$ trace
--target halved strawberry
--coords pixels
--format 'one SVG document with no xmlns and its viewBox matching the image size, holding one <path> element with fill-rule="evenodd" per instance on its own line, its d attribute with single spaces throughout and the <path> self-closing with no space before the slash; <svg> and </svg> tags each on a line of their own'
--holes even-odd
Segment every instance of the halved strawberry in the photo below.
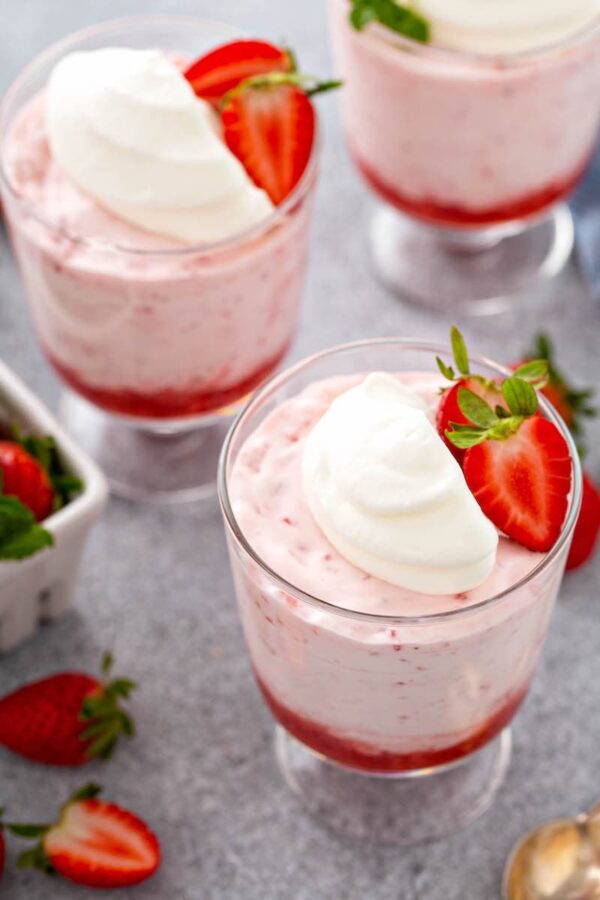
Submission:
<svg viewBox="0 0 600 900">
<path fill-rule="evenodd" d="M 274 76 L 272 80 L 267 77 L 249 81 L 224 99 L 222 114 L 225 141 L 230 149 L 242 163 L 255 184 L 267 192 L 274 204 L 279 204 L 289 195 L 304 173 L 312 152 L 315 133 L 315 113 L 307 93 L 294 83 Z"/>
<path fill-rule="evenodd" d="M 190 65 L 184 74 L 197 96 L 216 104 L 231 90 L 247 79 L 272 72 L 292 72 L 296 66 L 291 52 L 264 41 L 256 40 L 239 40 L 219 47 L 200 58 Z"/>
<path fill-rule="evenodd" d="M 515 433 L 503 439 L 490 438 L 467 449 L 465 454 L 463 468 L 466 481 L 485 515 L 504 533 L 529 549 L 541 552 L 549 551 L 559 536 L 567 512 L 572 467 L 568 445 L 556 426 L 540 416 L 533 415 L 522 421 Z"/>
<path fill-rule="evenodd" d="M 29 825 L 11 824 L 7 826 L 16 837 L 39 838 L 39 844 L 22 854 L 18 861 L 20 868 L 35 867 L 49 874 L 58 874 L 74 883 L 97 888 L 115 888 L 132 886 L 146 880 L 155 873 L 161 862 L 160 846 L 158 840 L 143 821 L 126 809 L 97 799 L 101 789 L 96 785 L 88 784 L 74 795 L 61 809 L 58 823 L 50 825 Z"/>
<path fill-rule="evenodd" d="M 446 437 L 452 423 L 462 425 L 470 423 L 461 409 L 458 402 L 458 393 L 461 388 L 466 388 L 484 400 L 494 409 L 498 405 L 506 407 L 500 388 L 489 381 L 475 376 L 470 376 L 457 382 L 451 387 L 443 391 L 437 411 L 436 418 L 436 425 L 438 432 L 459 463 L 463 462 L 465 450 L 457 447 Z"/>
<path fill-rule="evenodd" d="M 31 511 L 38 522 L 46 518 L 52 512 L 54 497 L 54 491 L 48 474 L 41 464 L 20 445 L 14 441 L 0 441 L 0 493 L 15 497 Z"/>
<path fill-rule="evenodd" d="M 577 568 L 587 562 L 594 552 L 600 531 L 600 492 L 588 473 L 583 472 L 583 483 L 582 504 L 574 532 L 570 551 L 567 559 L 566 568 L 570 570 Z"/>
</svg>

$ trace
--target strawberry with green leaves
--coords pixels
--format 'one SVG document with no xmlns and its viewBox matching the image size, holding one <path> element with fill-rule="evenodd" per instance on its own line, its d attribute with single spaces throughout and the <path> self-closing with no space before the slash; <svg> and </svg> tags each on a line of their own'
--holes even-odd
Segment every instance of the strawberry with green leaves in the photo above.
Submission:
<svg viewBox="0 0 600 900">
<path fill-rule="evenodd" d="M 123 807 L 97 799 L 102 789 L 93 783 L 86 785 L 74 794 L 61 808 L 58 821 L 52 824 L 7 824 L 8 830 L 17 837 L 37 840 L 35 846 L 21 854 L 16 864 L 21 868 L 36 868 L 47 874 L 58 875 L 74 883 L 95 888 L 115 888 L 130 887 L 149 879 L 160 867 L 161 855 L 158 839 L 142 820 Z"/>
<path fill-rule="evenodd" d="M 466 344 L 458 329 L 452 326 L 451 341 L 457 373 L 437 357 L 438 366 L 443 375 L 453 383 L 452 387 L 443 391 L 437 416 L 438 431 L 457 455 L 468 485 L 486 516 L 504 533 L 529 549 L 541 552 L 549 550 L 559 536 L 567 511 L 572 469 L 569 447 L 558 428 L 539 414 L 536 387 L 544 386 L 547 375 L 547 363 L 543 360 L 531 360 L 519 367 L 512 376 L 502 381 L 491 380 L 471 372 Z"/>
<path fill-rule="evenodd" d="M 220 112 L 225 142 L 234 155 L 239 159 L 256 185 L 267 193 L 275 205 L 281 204 L 301 180 L 312 154 L 316 130 L 315 112 L 310 99 L 313 95 L 340 86 L 339 81 L 319 82 L 298 72 L 295 57 L 291 50 L 258 40 L 238 40 L 219 47 L 192 63 L 184 73 L 198 97 L 213 104 Z"/>
<path fill-rule="evenodd" d="M 460 389 L 466 389 L 477 395 L 493 408 L 499 407 L 506 410 L 506 402 L 500 386 L 497 381 L 471 372 L 468 353 L 464 339 L 457 327 L 453 324 L 450 334 L 451 344 L 456 372 L 453 367 L 445 364 L 440 357 L 436 357 L 436 361 L 442 375 L 452 383 L 452 387 L 442 389 L 441 397 L 436 416 L 436 424 L 438 432 L 457 460 L 462 464 L 465 451 L 450 441 L 446 435 L 452 422 L 463 426 L 470 423 L 457 400 Z M 516 374 L 528 380 L 544 377 L 545 364 L 529 363 Z"/>
<path fill-rule="evenodd" d="M 30 510 L 38 523 L 43 520 L 52 512 L 54 500 L 54 491 L 48 473 L 38 460 L 31 455 L 23 446 L 13 441 L 0 441 L 0 482 L 3 495 L 15 497 Z"/>
<path fill-rule="evenodd" d="M 54 441 L 51 437 L 41 437 L 22 434 L 19 429 L 13 428 L 9 439 L 0 439 L 0 560 L 18 560 L 28 557 L 53 544 L 53 536 L 40 523 L 71 500 L 82 487 L 81 482 L 65 471 Z"/>
<path fill-rule="evenodd" d="M 572 477 L 572 465 L 569 446 L 556 425 L 538 414 L 538 399 L 534 386 L 516 374 L 502 382 L 501 390 L 505 405 L 496 404 L 495 410 L 483 399 L 467 388 L 459 387 L 456 400 L 468 423 L 451 423 L 445 437 L 455 446 L 464 451 L 463 470 L 466 482 L 484 513 L 502 532 L 529 549 L 539 552 L 548 552 L 559 537 L 566 516 Z"/>
<path fill-rule="evenodd" d="M 546 360 L 547 366 L 547 379 L 545 384 L 541 389 L 544 395 L 559 413 L 571 431 L 577 438 L 583 434 L 583 419 L 596 416 L 598 412 L 592 402 L 594 392 L 592 388 L 581 389 L 575 388 L 567 377 L 559 368 L 556 362 L 554 347 L 546 334 L 539 334 L 534 341 L 533 351 L 525 356 L 525 363 L 533 358 Z M 511 367 L 516 369 L 524 363 L 520 363 Z"/>
<path fill-rule="evenodd" d="M 0 699 L 0 745 L 15 753 L 32 761 L 57 766 L 80 766 L 94 758 L 107 759 L 112 753 L 120 737 L 132 737 L 135 731 L 132 717 L 122 708 L 121 701 L 127 700 L 136 685 L 128 679 L 120 678 L 108 680 L 113 658 L 108 653 L 103 660 L 101 680 L 82 672 L 63 672 L 26 685 Z"/>
<path fill-rule="evenodd" d="M 224 138 L 228 147 L 241 162 L 256 185 L 266 191 L 275 206 L 281 204 L 297 185 L 306 169 L 312 153 L 316 130 L 315 110 L 310 98 L 316 94 L 338 87 L 340 82 L 319 82 L 295 72 L 285 73 L 276 72 L 245 80 L 225 96 L 220 104 Z"/>
</svg>

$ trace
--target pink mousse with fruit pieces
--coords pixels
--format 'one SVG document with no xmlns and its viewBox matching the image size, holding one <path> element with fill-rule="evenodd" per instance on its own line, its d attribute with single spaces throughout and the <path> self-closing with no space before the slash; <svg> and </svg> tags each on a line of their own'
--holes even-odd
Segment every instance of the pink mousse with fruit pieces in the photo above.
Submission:
<svg viewBox="0 0 600 900">
<path fill-rule="evenodd" d="M 44 90 L 23 106 L 4 138 L 5 209 L 42 346 L 62 378 L 87 399 L 112 412 L 149 418 L 202 415 L 241 399 L 278 365 L 293 338 L 305 272 L 312 193 L 316 177 L 315 142 L 316 120 L 310 94 L 321 85 L 297 73 L 292 53 L 262 41 L 246 40 L 222 46 L 191 64 L 182 64 L 161 51 L 114 47 L 70 53 L 56 62 Z"/>
<path fill-rule="evenodd" d="M 305 745 L 344 765 L 375 772 L 409 771 L 448 763 L 471 753 L 496 736 L 511 719 L 529 688 L 562 575 L 564 560 L 527 579 L 561 535 L 572 489 L 572 461 L 568 444 L 555 424 L 539 414 L 536 389 L 545 379 L 545 362 L 533 360 L 500 384 L 470 371 L 465 343 L 455 328 L 452 333 L 456 370 L 439 362 L 443 375 L 421 372 L 340 376 L 315 382 L 274 409 L 245 441 L 233 466 L 230 482 L 231 507 L 242 533 L 259 558 L 289 585 L 323 602 L 314 604 L 267 581 L 255 563 L 234 568 L 244 627 L 258 684 L 278 721 Z M 509 599 L 481 603 L 511 590 Z"/>
<path fill-rule="evenodd" d="M 391 0 L 330 0 L 331 29 L 338 66 L 345 83 L 342 104 L 349 149 L 367 181 L 386 201 L 412 216 L 441 225 L 470 227 L 490 225 L 537 214 L 568 193 L 579 180 L 592 155 L 600 117 L 600 103 L 597 86 L 600 75 L 600 9 L 596 0 L 535 0 L 492 3 L 481 0 L 418 0 L 406 6 Z"/>
</svg>

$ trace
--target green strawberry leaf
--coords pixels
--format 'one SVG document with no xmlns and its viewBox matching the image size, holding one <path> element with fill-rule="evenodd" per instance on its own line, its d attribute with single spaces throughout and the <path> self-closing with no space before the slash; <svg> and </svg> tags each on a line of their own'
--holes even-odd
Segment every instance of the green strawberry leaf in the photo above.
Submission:
<svg viewBox="0 0 600 900">
<path fill-rule="evenodd" d="M 459 407 L 461 411 L 470 422 L 484 428 L 489 428 L 497 422 L 498 417 L 488 404 L 480 397 L 473 392 L 466 388 L 459 387 L 457 398 Z"/>
<path fill-rule="evenodd" d="M 467 376 L 470 374 L 468 353 L 464 339 L 461 333 L 455 325 L 452 325 L 450 335 L 451 343 L 454 359 L 458 370 L 462 375 Z"/>
<path fill-rule="evenodd" d="M 525 363 L 514 371 L 513 375 L 523 380 L 536 385 L 537 387 L 541 387 L 546 382 L 548 374 L 548 364 L 547 360 L 541 359 L 535 359 Z"/>
<path fill-rule="evenodd" d="M 41 824 L 33 824 L 7 823 L 6 827 L 10 833 L 16 836 L 24 838 L 33 838 L 43 836 L 48 830 L 50 826 Z"/>
<path fill-rule="evenodd" d="M 532 350 L 525 355 L 529 357 L 539 357 L 547 363 L 547 382 L 558 390 L 571 411 L 572 417 L 570 428 L 575 437 L 581 436 L 584 430 L 582 419 L 597 416 L 597 409 L 591 401 L 595 393 L 594 389 L 578 389 L 574 387 L 561 369 L 557 367 L 553 344 L 548 336 L 542 333 L 536 336 Z M 580 441 L 578 448 L 581 457 L 585 455 L 586 448 L 584 443 Z"/>
<path fill-rule="evenodd" d="M 26 450 L 31 456 L 37 460 L 47 473 L 53 486 L 55 496 L 54 500 L 53 511 L 61 509 L 83 490 L 83 482 L 67 471 L 63 463 L 55 441 L 51 436 L 38 437 L 32 434 L 24 434 L 18 426 L 12 425 L 12 439 Z"/>
<path fill-rule="evenodd" d="M 485 430 L 474 428 L 462 428 L 458 431 L 454 430 L 446 431 L 445 434 L 449 441 L 455 446 L 460 449 L 468 449 L 482 442 L 487 439 L 487 434 Z M 457 426 L 452 423 L 453 429 Z"/>
<path fill-rule="evenodd" d="M 36 522 L 32 512 L 14 496 L 0 496 L 0 560 L 20 560 L 35 554 L 45 548 L 53 545 L 54 541 L 53 535 Z"/>
<path fill-rule="evenodd" d="M 455 379 L 455 374 L 453 368 L 449 366 L 447 366 L 439 356 L 436 356 L 436 362 L 441 373 L 447 380 L 454 381 Z"/>
<path fill-rule="evenodd" d="M 538 399 L 535 389 L 527 382 L 518 377 L 513 376 L 505 380 L 502 384 L 502 393 L 511 412 L 514 416 L 531 416 L 535 414 L 538 408 Z"/>
<path fill-rule="evenodd" d="M 73 793 L 67 802 L 67 805 L 89 799 L 95 799 L 102 791 L 102 787 L 93 782 L 89 782 Z"/>
<path fill-rule="evenodd" d="M 355 29 L 360 31 L 372 22 L 377 21 L 391 30 L 422 43 L 428 43 L 430 36 L 430 30 L 428 22 L 421 16 L 407 5 L 402 5 L 392 0 L 351 0 L 350 22 Z"/>
</svg>

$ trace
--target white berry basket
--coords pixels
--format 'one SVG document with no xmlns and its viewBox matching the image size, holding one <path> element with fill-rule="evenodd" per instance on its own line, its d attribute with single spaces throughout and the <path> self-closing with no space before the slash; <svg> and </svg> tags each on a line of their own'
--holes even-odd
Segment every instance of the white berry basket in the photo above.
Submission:
<svg viewBox="0 0 600 900">
<path fill-rule="evenodd" d="M 43 525 L 54 536 L 54 545 L 21 561 L 0 561 L 0 655 L 13 649 L 36 632 L 39 625 L 57 619 L 72 608 L 83 550 L 91 527 L 101 517 L 107 498 L 107 484 L 101 471 L 76 445 L 48 410 L 10 369 L 0 361 L 0 408 L 7 413 L 9 421 L 18 423 L 25 431 L 40 435 L 51 435 L 55 441 L 66 469 L 83 482 L 84 488 L 72 501 L 44 521 Z"/>
</svg>

